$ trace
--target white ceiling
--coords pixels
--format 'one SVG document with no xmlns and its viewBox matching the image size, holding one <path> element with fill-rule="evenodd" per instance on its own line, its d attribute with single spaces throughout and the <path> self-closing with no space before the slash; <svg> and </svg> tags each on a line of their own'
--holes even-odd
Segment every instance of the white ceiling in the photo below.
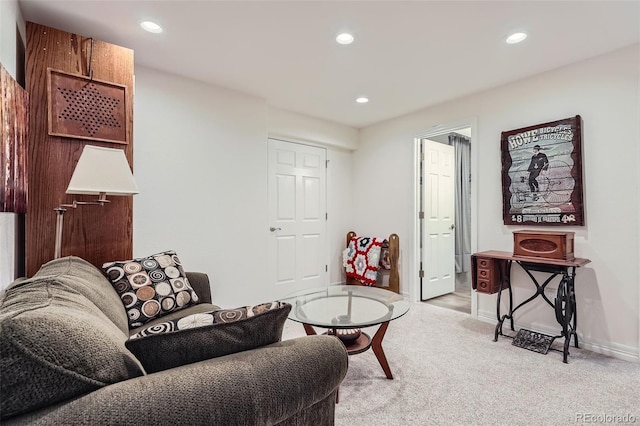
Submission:
<svg viewBox="0 0 640 426">
<path fill-rule="evenodd" d="M 133 49 L 136 64 L 185 76 L 260 97 L 276 107 L 344 124 L 358 128 L 533 75 L 640 42 L 640 1 L 397 1 L 201 1 L 103 1 L 18 0 L 25 20 L 88 36 Z M 138 23 L 145 19 L 154 19 L 166 29 L 162 35 L 155 35 L 142 31 Z M 513 30 L 525 30 L 530 36 L 518 45 L 505 45 L 504 38 Z M 335 36 L 342 31 L 351 31 L 357 39 L 352 45 L 344 46 L 335 43 Z M 363 95 L 371 98 L 368 104 L 356 104 L 355 98 Z"/>
</svg>

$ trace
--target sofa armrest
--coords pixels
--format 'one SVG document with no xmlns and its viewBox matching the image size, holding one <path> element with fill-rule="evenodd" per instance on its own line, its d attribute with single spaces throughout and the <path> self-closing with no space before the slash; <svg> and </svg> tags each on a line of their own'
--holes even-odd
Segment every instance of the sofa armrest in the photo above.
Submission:
<svg viewBox="0 0 640 426">
<path fill-rule="evenodd" d="M 200 301 L 199 303 L 212 303 L 212 298 L 211 293 L 210 282 L 207 274 L 199 272 L 186 272 L 186 276 L 195 292 L 198 296 Z"/>
<path fill-rule="evenodd" d="M 273 425 L 281 422 L 303 424 L 313 418 L 313 425 L 333 425 L 336 392 L 347 371 L 348 360 L 346 351 L 340 340 L 330 336 L 309 336 L 280 342 L 260 348 L 183 366 L 113 384 L 73 400 L 7 420 L 6 425 L 15 424 L 127 424 L 250 425 Z"/>
</svg>

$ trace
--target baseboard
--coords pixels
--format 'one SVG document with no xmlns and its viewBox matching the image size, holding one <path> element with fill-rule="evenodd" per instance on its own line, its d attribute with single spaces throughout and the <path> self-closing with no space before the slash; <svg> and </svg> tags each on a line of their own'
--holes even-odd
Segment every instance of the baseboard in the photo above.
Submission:
<svg viewBox="0 0 640 426">
<path fill-rule="evenodd" d="M 634 362 L 640 362 L 640 357 L 636 348 L 620 345 L 615 345 L 618 347 L 614 347 L 601 343 L 595 342 L 591 342 L 579 335 L 579 343 L 581 348 L 618 359 Z M 534 327 L 530 324 L 521 324 L 515 321 L 514 325 L 516 329 L 525 328 L 533 331 L 550 335 L 554 335 L 558 334 L 558 329 L 554 329 L 542 327 Z M 482 311 L 478 311 L 478 320 L 496 325 L 496 312 Z"/>
</svg>

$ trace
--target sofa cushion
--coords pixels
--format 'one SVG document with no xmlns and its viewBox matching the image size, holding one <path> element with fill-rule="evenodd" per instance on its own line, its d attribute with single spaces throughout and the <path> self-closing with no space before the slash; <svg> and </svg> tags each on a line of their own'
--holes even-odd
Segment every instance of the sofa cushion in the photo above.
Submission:
<svg viewBox="0 0 640 426">
<path fill-rule="evenodd" d="M 277 342 L 281 339 L 283 327 L 291 308 L 290 303 L 272 302 L 253 306 L 248 306 L 235 309 L 227 309 L 195 314 L 157 324 L 144 329 L 132 336 L 126 343 L 126 347 L 137 356 L 147 372 L 155 372 L 187 364 L 255 348 Z"/>
<path fill-rule="evenodd" d="M 71 271 L 79 272 L 76 264 L 84 263 L 73 259 L 61 259 L 52 266 L 47 264 L 33 278 L 15 283 L 0 294 L 0 387 L 1 415 L 3 419 L 69 399 L 111 384 L 145 374 L 141 364 L 125 347 L 126 335 L 99 306 L 107 302 L 91 299 L 102 292 L 96 280 L 75 279 Z M 71 266 L 66 273 L 51 274 L 64 263 Z M 81 265 L 80 270 L 84 270 L 86 265 Z M 80 290 L 81 285 L 88 287 Z M 121 314 L 125 319 L 123 308 Z M 117 296 L 115 302 L 119 304 Z"/>
<path fill-rule="evenodd" d="M 105 263 L 102 268 L 118 294 L 126 310 L 130 328 L 138 327 L 152 320 L 168 313 L 182 309 L 199 302 L 199 298 L 189 283 L 179 258 L 174 251 L 167 251 L 142 258 Z"/>
<path fill-rule="evenodd" d="M 109 281 L 105 277 L 101 270 L 92 264 L 81 258 L 73 256 L 69 256 L 51 261 L 43 265 L 33 277 L 39 280 L 46 279 L 55 279 L 63 283 L 68 287 L 83 295 L 97 307 L 127 336 L 129 328 L 126 313 L 118 295 Z"/>
</svg>

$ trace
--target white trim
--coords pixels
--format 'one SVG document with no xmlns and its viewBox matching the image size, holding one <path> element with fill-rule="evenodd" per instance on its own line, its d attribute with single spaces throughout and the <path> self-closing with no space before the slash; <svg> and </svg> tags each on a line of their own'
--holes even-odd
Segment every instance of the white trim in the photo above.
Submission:
<svg viewBox="0 0 640 426">
<path fill-rule="evenodd" d="M 279 137 L 273 136 L 269 136 L 266 140 L 274 140 L 302 145 L 315 147 L 320 148 L 327 150 L 331 149 L 332 150 L 346 152 L 352 152 L 354 151 L 343 147 L 338 147 L 320 142 L 310 140 L 295 138 L 281 136 Z"/>
<path fill-rule="evenodd" d="M 419 186 L 418 182 L 419 178 L 419 145 L 421 139 L 432 137 L 455 131 L 464 128 L 471 128 L 471 134 L 471 235 L 471 253 L 477 252 L 478 242 L 477 236 L 479 227 L 478 222 L 478 157 L 478 121 L 477 117 L 472 117 L 447 124 L 443 124 L 432 126 L 431 130 L 423 135 L 414 138 L 414 248 L 413 265 L 410 265 L 410 272 L 412 276 L 411 294 L 413 301 L 420 302 L 420 292 L 418 276 L 419 270 L 419 257 L 420 253 L 419 242 L 419 220 L 418 216 L 419 206 Z M 478 299 L 477 292 L 471 290 L 471 318 L 478 318 Z"/>
<path fill-rule="evenodd" d="M 267 199 L 268 206 L 267 211 L 267 222 L 271 227 L 270 208 L 270 202 L 269 198 L 272 194 L 270 193 L 269 182 L 270 174 L 272 171 L 270 167 L 269 158 L 271 146 L 271 141 L 278 142 L 283 142 L 289 144 L 312 147 L 317 149 L 324 150 L 325 161 L 327 161 L 325 164 L 324 191 L 325 197 L 325 213 L 328 214 L 329 204 L 328 200 L 329 196 L 328 191 L 328 147 L 323 145 L 297 142 L 290 140 L 280 139 L 269 137 L 267 140 Z M 328 229 L 328 219 L 323 221 L 324 249 L 324 254 L 326 269 L 322 286 L 326 286 L 330 285 L 331 266 L 330 259 L 329 234 Z M 274 291 L 270 287 L 269 291 Z"/>
<path fill-rule="evenodd" d="M 0 291 L 8 286 L 16 279 L 18 274 L 17 267 L 16 232 L 17 234 L 17 213 L 5 212 L 0 212 L 0 235 L 3 235 L 0 239 Z"/>
<path fill-rule="evenodd" d="M 640 291 L 638 297 L 638 303 L 636 311 L 636 315 L 638 319 L 638 333 L 637 348 L 636 352 L 638 361 L 640 362 L 640 316 L 638 310 L 640 310 Z M 640 174 L 638 174 L 637 194 L 636 197 L 637 209 L 636 211 L 640 212 Z M 640 73 L 638 73 L 637 98 L 640 99 Z M 638 215 L 638 232 L 636 241 L 640 241 L 640 215 Z M 640 149 L 636 148 L 637 149 L 638 161 L 640 161 Z M 640 262 L 638 262 L 638 275 L 640 278 Z M 640 120 L 637 121 L 640 122 Z"/>
<path fill-rule="evenodd" d="M 419 277 L 420 249 L 419 245 L 420 237 L 420 225 L 418 217 L 420 196 L 419 174 L 420 172 L 420 148 L 421 138 L 417 137 L 414 140 L 414 168 L 413 175 L 414 191 L 413 214 L 414 219 L 413 228 L 413 254 L 409 268 L 411 279 L 409 280 L 410 284 L 410 288 L 409 293 L 411 301 L 420 302 L 420 284 Z"/>
<path fill-rule="evenodd" d="M 344 152 L 354 152 L 356 149 L 347 148 L 342 146 L 334 145 L 330 143 L 319 142 L 315 140 L 308 139 L 296 137 L 291 137 L 283 135 L 277 133 L 269 132 L 267 139 L 271 139 L 276 140 L 310 146 Z"/>
<path fill-rule="evenodd" d="M 478 236 L 479 224 L 478 220 L 479 214 L 478 198 L 479 190 L 479 176 L 478 172 L 479 166 L 478 152 L 479 154 L 478 131 L 478 121 L 477 117 L 470 118 L 471 136 L 471 221 L 471 252 L 474 253 L 478 251 Z M 471 310 L 471 318 L 477 318 L 478 312 L 478 293 L 472 290 L 472 294 L 471 301 L 472 305 Z"/>
</svg>

